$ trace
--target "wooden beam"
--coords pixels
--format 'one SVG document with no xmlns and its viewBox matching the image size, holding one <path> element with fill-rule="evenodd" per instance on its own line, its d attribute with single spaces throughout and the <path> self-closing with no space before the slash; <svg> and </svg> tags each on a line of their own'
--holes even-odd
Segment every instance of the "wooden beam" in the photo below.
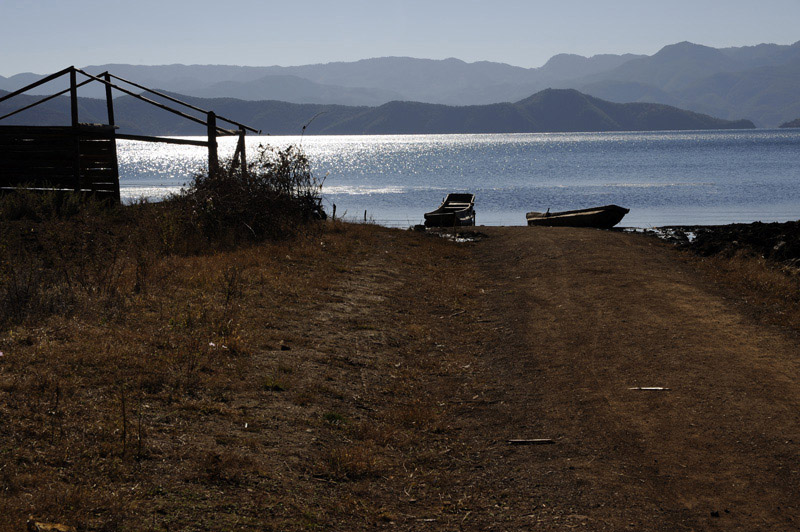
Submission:
<svg viewBox="0 0 800 532">
<path fill-rule="evenodd" d="M 0 117 L 0 121 L 29 109 L 36 106 L 68 93 L 71 91 L 71 87 L 44 98 L 36 102 L 24 107 L 7 114 Z M 81 87 L 85 85 L 93 82 L 93 80 L 89 79 L 91 80 L 86 80 L 78 84 L 77 87 Z"/>
<path fill-rule="evenodd" d="M 116 139 L 149 142 L 154 142 L 172 144 L 187 145 L 204 147 L 208 147 L 209 143 L 206 141 L 199 141 L 161 137 L 148 136 L 125 134 L 117 134 Z"/>
<path fill-rule="evenodd" d="M 69 88 L 26 107 L 3 116 L 0 120 L 4 119 L 61 95 L 70 92 L 72 97 L 75 92 L 74 102 L 73 119 L 77 113 L 77 98 L 75 89 L 91 82 L 96 81 L 103 84 L 106 88 L 107 101 L 111 102 L 111 87 L 126 94 L 189 120 L 204 125 L 208 125 L 203 120 L 187 114 L 123 88 L 110 82 L 110 78 L 114 78 L 173 102 L 177 103 L 204 114 L 209 112 L 165 94 L 124 79 L 106 72 L 100 74 L 103 78 L 89 74 L 82 70 L 71 66 L 20 89 L 0 97 L 1 102 L 56 79 L 66 74 L 71 76 Z M 261 131 L 218 115 L 217 119 L 235 125 L 240 128 L 260 135 Z M 234 136 L 239 135 L 237 131 L 217 127 L 218 134 Z M 77 84 L 72 81 L 77 71 L 90 79 Z M 112 107 L 109 120 L 110 125 L 114 125 L 113 109 Z M 73 120 L 73 124 L 77 124 L 77 120 Z"/>
<path fill-rule="evenodd" d="M 187 107 L 198 112 L 206 114 L 210 111 L 208 111 L 158 91 L 148 88 L 115 75 L 109 75 L 113 78 L 158 96 Z M 239 123 L 221 116 L 217 115 L 217 119 L 237 126 L 241 129 L 247 130 L 257 134 L 261 134 L 261 131 Z"/>
<path fill-rule="evenodd" d="M 71 66 L 65 69 L 44 78 L 38 81 L 28 85 L 16 91 L 10 93 L 4 96 L 0 97 L 0 102 L 4 101 L 8 99 L 28 91 L 41 85 L 47 83 L 72 71 L 75 68 Z"/>
<path fill-rule="evenodd" d="M 168 106 L 142 96 L 131 91 L 87 73 L 77 68 L 76 71 L 92 79 L 100 82 L 142 101 L 143 101 L 184 118 L 202 125 L 207 125 L 206 121 L 179 111 Z M 230 135 L 235 135 L 236 133 L 230 130 L 221 130 Z"/>
</svg>

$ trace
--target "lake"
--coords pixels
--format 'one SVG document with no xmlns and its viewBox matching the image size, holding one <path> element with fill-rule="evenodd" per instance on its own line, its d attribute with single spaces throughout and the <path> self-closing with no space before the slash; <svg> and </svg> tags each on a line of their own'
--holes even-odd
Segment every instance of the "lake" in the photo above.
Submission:
<svg viewBox="0 0 800 532">
<path fill-rule="evenodd" d="M 385 225 L 405 227 L 422 222 L 424 212 L 435 209 L 447 192 L 474 192 L 478 225 L 524 225 L 526 211 L 565 210 L 613 203 L 632 209 L 620 225 L 635 227 L 689 224 L 718 224 L 759 221 L 784 221 L 800 219 L 800 130 L 770 130 L 522 134 L 248 137 L 248 154 L 260 144 L 283 146 L 299 143 L 310 158 L 315 176 L 324 179 L 323 193 L 326 212 L 336 203 L 337 214 L 362 221 L 366 210 L 368 220 Z M 173 145 L 118 141 L 121 191 L 124 202 L 143 197 L 157 199 L 177 190 L 206 165 L 207 149 Z M 220 158 L 232 155 L 236 138 L 220 138 Z"/>
</svg>

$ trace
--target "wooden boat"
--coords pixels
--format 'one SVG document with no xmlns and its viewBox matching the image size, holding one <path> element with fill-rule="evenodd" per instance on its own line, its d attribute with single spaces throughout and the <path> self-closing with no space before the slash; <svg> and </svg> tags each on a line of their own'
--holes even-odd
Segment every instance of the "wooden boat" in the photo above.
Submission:
<svg viewBox="0 0 800 532">
<path fill-rule="evenodd" d="M 604 206 L 577 210 L 565 211 L 550 213 L 549 210 L 545 213 L 537 212 L 528 212 L 526 216 L 528 226 L 553 226 L 587 227 L 608 229 L 619 223 L 622 219 L 630 210 L 613 204 Z"/>
<path fill-rule="evenodd" d="M 425 222 L 425 227 L 440 227 L 471 226 L 475 225 L 475 217 L 474 204 L 475 198 L 473 194 L 465 193 L 452 193 L 447 195 L 440 206 L 435 210 L 424 214 Z"/>
</svg>

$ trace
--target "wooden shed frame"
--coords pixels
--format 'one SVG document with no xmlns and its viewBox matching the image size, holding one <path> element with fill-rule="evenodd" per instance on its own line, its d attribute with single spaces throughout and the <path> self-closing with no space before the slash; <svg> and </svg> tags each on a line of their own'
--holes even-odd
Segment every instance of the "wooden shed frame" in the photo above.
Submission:
<svg viewBox="0 0 800 532">
<path fill-rule="evenodd" d="M 0 103 L 64 76 L 69 76 L 69 87 L 0 117 L 0 121 L 68 93 L 70 101 L 71 126 L 0 126 L 0 192 L 23 187 L 38 190 L 71 191 L 84 194 L 93 194 L 119 202 L 120 195 L 116 140 L 120 139 L 207 147 L 209 173 L 220 171 L 217 138 L 221 136 L 239 136 L 232 164 L 247 168 L 245 145 L 245 136 L 248 131 L 259 135 L 261 131 L 195 106 L 168 95 L 106 72 L 94 76 L 80 69 L 70 66 L 0 98 Z M 115 123 L 112 89 L 207 127 L 207 140 L 203 141 L 118 133 Z M 79 122 L 77 89 L 92 82 L 104 84 L 109 124 L 83 124 Z M 130 86 L 201 114 L 203 119 L 162 103 L 155 101 L 121 85 Z M 218 122 L 226 122 L 237 129 L 229 129 L 218 126 Z M 86 78 L 78 83 L 78 74 Z"/>
</svg>

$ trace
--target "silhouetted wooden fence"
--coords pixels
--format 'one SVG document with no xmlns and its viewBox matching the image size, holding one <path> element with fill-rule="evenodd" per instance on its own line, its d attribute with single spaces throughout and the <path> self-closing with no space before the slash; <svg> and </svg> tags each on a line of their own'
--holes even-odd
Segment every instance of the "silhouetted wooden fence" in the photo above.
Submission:
<svg viewBox="0 0 800 532">
<path fill-rule="evenodd" d="M 69 87 L 0 117 L 0 121 L 58 97 L 69 94 L 71 126 L 0 126 L 0 192 L 23 187 L 35 190 L 71 191 L 77 193 L 92 194 L 118 202 L 120 197 L 116 139 L 200 146 L 207 147 L 209 172 L 219 171 L 219 163 L 217 137 L 237 134 L 239 138 L 233 162 L 246 168 L 245 136 L 247 131 L 261 133 L 254 129 L 160 92 L 105 72 L 96 77 L 74 67 L 69 67 L 0 98 L 2 102 L 63 76 L 69 75 Z M 207 127 L 207 140 L 203 141 L 118 133 L 115 123 L 112 89 Z M 105 85 L 108 124 L 84 124 L 79 122 L 77 89 L 93 81 Z M 120 84 L 126 84 L 193 111 L 202 117 L 194 116 L 125 88 Z M 223 128 L 217 125 L 219 120 L 236 126 L 236 130 Z M 78 73 L 88 79 L 78 83 L 77 78 Z"/>
</svg>

